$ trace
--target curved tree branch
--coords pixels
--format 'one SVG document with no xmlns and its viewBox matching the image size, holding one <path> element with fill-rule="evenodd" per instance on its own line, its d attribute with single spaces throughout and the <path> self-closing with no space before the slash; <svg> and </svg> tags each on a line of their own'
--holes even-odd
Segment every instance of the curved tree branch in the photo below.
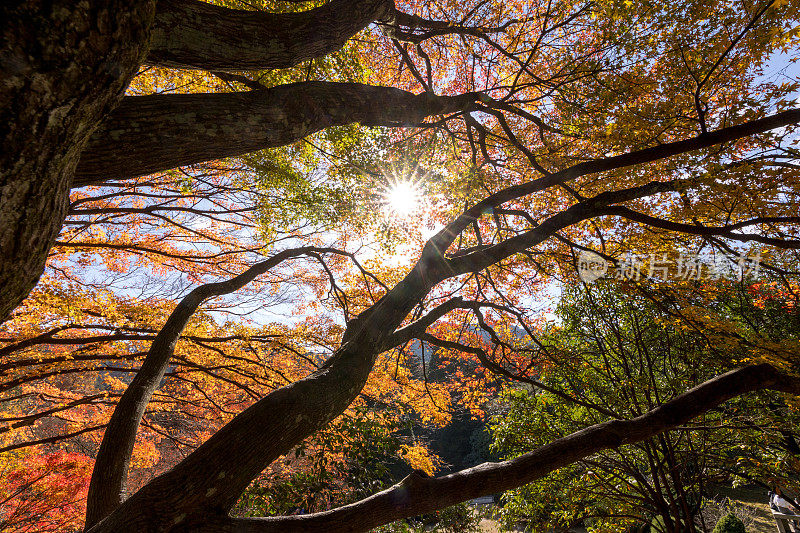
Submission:
<svg viewBox="0 0 800 533">
<path fill-rule="evenodd" d="M 207 526 L 212 517 L 197 514 L 197 508 L 227 512 L 235 503 L 244 489 L 268 464 L 332 420 L 348 406 L 364 386 L 378 354 L 388 348 L 387 339 L 419 301 L 438 283 L 473 268 L 480 269 L 524 248 L 541 242 L 562 228 L 594 215 L 609 203 L 656 193 L 675 186 L 674 182 L 655 182 L 642 186 L 600 195 L 580 203 L 549 219 L 534 230 L 509 240 L 510 246 L 494 245 L 489 253 L 481 252 L 476 261 L 472 254 L 448 260 L 438 250 L 426 246 L 423 256 L 411 272 L 379 301 L 348 324 L 342 347 L 319 369 L 306 378 L 293 383 L 266 396 L 238 415 L 172 470 L 155 479 L 121 505 L 91 532 L 145 530 L 147 517 L 139 513 L 133 521 L 129 509 L 154 509 L 155 514 L 170 513 L 191 521 L 184 526 L 199 529 Z M 454 299 L 434 309 L 434 316 L 464 302 Z M 170 489 L 177 484 L 187 487 L 179 495 Z"/>
<path fill-rule="evenodd" d="M 774 238 L 755 233 L 742 233 L 734 231 L 744 227 L 763 224 L 800 224 L 800 217 L 758 217 L 740 222 L 718 227 L 694 225 L 671 221 L 649 215 L 621 206 L 615 206 L 604 209 L 607 214 L 617 216 L 649 226 L 676 232 L 706 236 L 719 236 L 743 242 L 753 241 L 781 248 L 800 248 L 800 239 L 786 239 Z"/>
<path fill-rule="evenodd" d="M 480 302 L 469 302 L 460 297 L 454 297 L 437 306 L 418 319 L 392 333 L 385 341 L 384 351 L 403 344 L 413 339 L 417 338 L 425 332 L 430 325 L 451 311 L 458 309 L 466 309 L 471 308 L 475 305 L 480 305 Z"/>
<path fill-rule="evenodd" d="M 644 164 L 736 140 L 800 122 L 800 109 L 791 109 L 755 120 L 709 132 L 692 138 L 625 153 L 616 156 L 586 161 L 531 181 L 508 187 L 487 197 L 473 206 L 444 228 L 429 241 L 430 246 L 445 249 L 450 246 L 457 235 L 483 214 L 502 204 L 587 175 Z"/>
<path fill-rule="evenodd" d="M 158 529 L 166 516 L 170 517 L 187 530 L 199 530 L 211 523 L 213 516 L 227 513 L 247 486 L 269 463 L 338 416 L 357 396 L 366 382 L 386 335 L 395 330 L 407 315 L 432 286 L 449 276 L 443 256 L 425 255 L 410 273 L 373 306 L 349 323 L 343 337 L 346 341 L 322 367 L 308 376 L 269 394 L 242 412 L 174 468 L 151 481 L 91 529 L 91 533 L 133 531 L 139 532 Z M 183 490 L 175 491 L 175 486 L 181 486 Z"/>
<path fill-rule="evenodd" d="M 674 191 L 681 185 L 686 186 L 687 180 L 671 180 L 663 182 L 654 181 L 635 187 L 613 191 L 607 191 L 581 201 L 547 218 L 534 228 L 495 244 L 476 247 L 476 249 L 454 255 L 448 259 L 448 265 L 453 275 L 479 271 L 491 265 L 542 242 L 562 229 L 591 218 L 607 214 L 612 209 L 609 205 L 649 196 L 663 192 Z"/>
</svg>

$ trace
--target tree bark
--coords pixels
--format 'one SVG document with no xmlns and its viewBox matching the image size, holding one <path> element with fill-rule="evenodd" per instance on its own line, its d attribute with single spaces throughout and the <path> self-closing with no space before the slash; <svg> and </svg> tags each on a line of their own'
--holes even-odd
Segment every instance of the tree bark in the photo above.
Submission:
<svg viewBox="0 0 800 533">
<path fill-rule="evenodd" d="M 348 39 L 372 22 L 388 16 L 395 8 L 392 0 L 333 0 L 318 8 L 303 12 L 280 14 L 230 9 L 195 0 L 159 0 L 152 33 L 152 38 L 147 63 L 187 69 L 220 70 L 262 70 L 292 67 L 307 60 L 325 56 L 340 49 Z"/>
<path fill-rule="evenodd" d="M 148 34 L 155 10 L 155 0 L 116 0 L 100 3 L 59 0 L 53 2 L 13 0 L 0 6 L 0 32 L 2 36 L 0 62 L 3 78 L 0 88 L 0 219 L 0 321 L 4 320 L 32 289 L 43 271 L 46 255 L 52 245 L 64 219 L 72 176 L 82 150 L 96 126 L 114 106 L 144 57 Z"/>
<path fill-rule="evenodd" d="M 458 96 L 437 96 L 426 93 L 418 95 L 394 88 L 372 86 L 354 83 L 305 82 L 284 85 L 260 91 L 232 93 L 170 95 L 155 95 L 124 98 L 119 106 L 95 132 L 82 155 L 75 174 L 74 186 L 98 183 L 106 179 L 129 178 L 205 161 L 239 155 L 261 149 L 289 144 L 325 128 L 357 122 L 371 126 L 399 126 L 420 124 L 427 116 L 468 110 L 477 97 L 473 92 Z"/>
</svg>

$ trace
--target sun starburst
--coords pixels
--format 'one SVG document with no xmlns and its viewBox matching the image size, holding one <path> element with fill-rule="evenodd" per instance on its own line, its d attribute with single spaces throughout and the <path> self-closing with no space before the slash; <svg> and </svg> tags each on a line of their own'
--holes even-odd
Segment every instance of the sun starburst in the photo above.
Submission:
<svg viewBox="0 0 800 533">
<path fill-rule="evenodd" d="M 384 205 L 391 215 L 402 218 L 408 217 L 414 213 L 419 209 L 422 197 L 419 185 L 409 180 L 401 180 L 391 183 L 384 193 Z"/>
</svg>

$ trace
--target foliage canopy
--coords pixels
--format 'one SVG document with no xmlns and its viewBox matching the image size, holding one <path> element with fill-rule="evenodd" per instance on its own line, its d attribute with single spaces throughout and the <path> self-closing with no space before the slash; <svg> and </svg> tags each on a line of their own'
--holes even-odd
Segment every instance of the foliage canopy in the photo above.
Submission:
<svg viewBox="0 0 800 533">
<path fill-rule="evenodd" d="M 574 483 L 594 463 L 634 450 L 636 463 L 685 448 L 734 450 L 734 432 L 709 435 L 692 427 L 759 404 L 763 418 L 752 422 L 782 442 L 781 460 L 792 462 L 800 449 L 781 423 L 794 416 L 799 346 L 795 328 L 798 291 L 798 79 L 793 66 L 800 38 L 797 0 L 664 2 L 604 0 L 392 2 L 388 0 L 271 1 L 119 0 L 97 9 L 61 0 L 43 5 L 14 2 L 0 8 L 9 81 L 0 88 L 4 149 L 0 162 L 0 317 L 0 452 L 12 471 L 0 487 L 0 508 L 19 530 L 78 527 L 86 490 L 86 531 L 360 531 L 527 484 Z M 460 412 L 483 418 L 508 384 L 524 383 L 537 394 L 508 393 L 512 403 L 562 417 L 560 425 L 538 427 L 534 448 L 515 445 L 537 421 L 516 413 L 504 438 L 513 459 L 434 478 L 441 464 L 417 433 L 444 427 Z M 554 287 L 579 285 L 576 268 L 589 251 L 608 266 L 608 276 L 629 277 L 645 295 L 613 302 L 614 316 L 598 316 L 574 302 L 559 332 L 547 326 Z M 393 185 L 410 182 L 422 191 L 419 208 L 407 217 L 386 208 Z M 743 429 L 753 450 L 736 473 L 761 476 L 777 452 Z M 642 362 L 642 347 L 666 342 L 659 371 L 626 371 L 629 358 Z M 724 283 L 722 272 L 752 271 L 756 263 L 763 275 Z M 614 363 L 606 365 L 607 347 L 629 336 Z M 664 278 L 703 278 L 662 291 Z M 590 315 L 610 328 L 595 331 Z M 682 499 L 666 488 L 661 499 Z"/>
</svg>

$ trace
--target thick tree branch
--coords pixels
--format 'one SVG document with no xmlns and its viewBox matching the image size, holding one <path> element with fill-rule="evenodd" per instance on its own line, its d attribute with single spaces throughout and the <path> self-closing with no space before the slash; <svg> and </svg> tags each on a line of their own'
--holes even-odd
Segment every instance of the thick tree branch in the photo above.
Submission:
<svg viewBox="0 0 800 533">
<path fill-rule="evenodd" d="M 338 50 L 353 36 L 372 22 L 386 17 L 394 8 L 393 0 L 332 0 L 323 6 L 303 12 L 283 14 L 236 10 L 196 0 L 159 0 L 153 25 L 151 43 L 146 63 L 188 69 L 245 71 L 288 68 L 307 60 L 325 56 Z"/>
<path fill-rule="evenodd" d="M 448 265 L 453 275 L 479 271 L 491 265 L 542 242 L 562 229 L 591 218 L 608 214 L 611 209 L 610 204 L 619 203 L 649 196 L 663 192 L 674 191 L 681 185 L 686 186 L 687 180 L 672 180 L 664 182 L 652 182 L 636 187 L 601 193 L 592 198 L 585 199 L 553 215 L 534 228 L 495 244 L 484 246 L 454 256 L 448 259 Z"/>
<path fill-rule="evenodd" d="M 81 156 L 72 187 L 99 183 L 106 179 L 134 177 L 209 160 L 234 156 L 265 148 L 286 145 L 326 128 L 357 122 L 369 126 L 417 126 L 428 116 L 468 111 L 479 96 L 475 93 L 453 96 L 438 96 L 427 93 L 418 95 L 394 88 L 370 86 L 356 83 L 306 82 L 283 85 L 265 90 L 236 93 L 157 95 L 124 98 L 121 104 L 95 132 Z"/>
<path fill-rule="evenodd" d="M 500 247 L 497 253 L 485 254 L 476 262 L 469 256 L 449 260 L 428 248 L 412 271 L 377 303 L 348 324 L 342 347 L 320 369 L 304 379 L 271 393 L 241 413 L 171 471 L 154 480 L 124 503 L 92 532 L 144 529 L 144 523 L 132 523 L 128 509 L 159 509 L 198 520 L 186 526 L 201 528 L 210 517 L 196 515 L 197 507 L 227 512 L 250 482 L 268 464 L 332 420 L 350 404 L 366 382 L 377 354 L 389 347 L 386 340 L 418 302 L 440 281 L 464 272 L 468 267 L 458 263 L 465 261 L 479 269 L 523 247 L 541 242 L 560 229 L 590 216 L 611 201 L 621 201 L 674 188 L 675 182 L 655 182 L 642 186 L 600 195 L 576 205 L 539 226 L 533 234 L 511 239 L 512 247 Z M 188 487 L 180 495 L 169 489 L 177 484 Z M 460 302 L 454 300 L 439 307 L 443 311 Z"/>
<path fill-rule="evenodd" d="M 744 227 L 763 224 L 800 224 L 800 217 L 758 217 L 748 220 L 724 226 L 715 227 L 711 226 L 701 226 L 676 222 L 655 217 L 621 206 L 614 206 L 605 209 L 606 214 L 614 215 L 650 226 L 670 231 L 703 236 L 719 236 L 743 242 L 753 241 L 781 248 L 800 248 L 800 240 L 775 238 L 755 233 L 742 233 L 734 231 Z"/>
<path fill-rule="evenodd" d="M 591 426 L 516 458 L 498 463 L 487 463 L 442 477 L 433 478 L 414 473 L 393 487 L 356 503 L 329 511 L 298 516 L 256 519 L 230 519 L 226 528 L 218 527 L 212 530 L 260 533 L 275 532 L 354 532 L 365 531 L 398 519 L 432 512 L 466 500 L 512 489 L 534 481 L 559 468 L 583 459 L 603 450 L 642 441 L 683 424 L 734 397 L 761 389 L 769 389 L 800 395 L 800 378 L 780 374 L 773 366 L 762 364 L 738 369 L 708 381 L 671 400 L 639 417 L 628 420 L 612 420 Z"/>
</svg>

